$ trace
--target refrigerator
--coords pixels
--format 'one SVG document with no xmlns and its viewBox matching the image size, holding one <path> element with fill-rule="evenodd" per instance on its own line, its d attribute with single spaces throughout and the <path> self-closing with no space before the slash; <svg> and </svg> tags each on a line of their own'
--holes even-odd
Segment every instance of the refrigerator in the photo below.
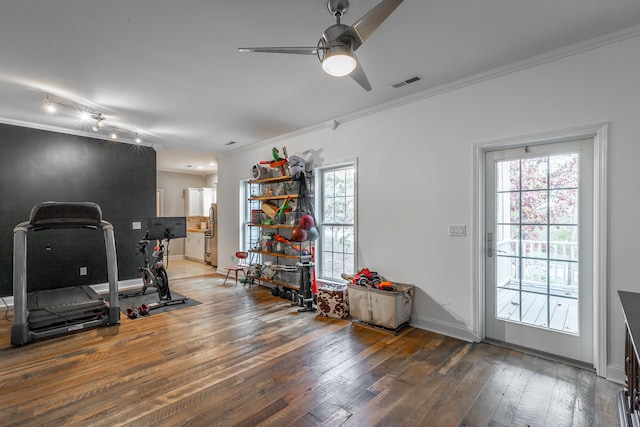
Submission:
<svg viewBox="0 0 640 427">
<path fill-rule="evenodd" d="M 218 266 L 218 247 L 217 236 L 218 232 L 217 213 L 217 203 L 212 203 L 209 212 L 209 229 L 205 231 L 205 262 L 216 267 Z"/>
</svg>

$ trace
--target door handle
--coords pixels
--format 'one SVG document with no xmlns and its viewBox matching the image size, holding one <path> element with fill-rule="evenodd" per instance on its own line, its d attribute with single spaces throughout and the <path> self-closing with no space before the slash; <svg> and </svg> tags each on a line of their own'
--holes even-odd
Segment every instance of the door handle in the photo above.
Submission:
<svg viewBox="0 0 640 427">
<path fill-rule="evenodd" d="M 489 257 L 493 257 L 493 233 L 489 232 L 487 236 L 487 256 Z"/>
<path fill-rule="evenodd" d="M 487 238 L 487 256 L 489 257 L 493 257 L 494 253 L 507 253 L 507 251 L 497 249 L 493 250 L 493 233 L 488 233 Z"/>
</svg>

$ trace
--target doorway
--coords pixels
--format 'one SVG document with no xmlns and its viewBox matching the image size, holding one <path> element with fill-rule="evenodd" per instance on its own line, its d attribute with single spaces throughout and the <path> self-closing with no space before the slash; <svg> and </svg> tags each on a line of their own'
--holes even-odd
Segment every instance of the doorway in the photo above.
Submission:
<svg viewBox="0 0 640 427">
<path fill-rule="evenodd" d="M 486 338 L 566 358 L 593 365 L 593 284 L 591 264 L 593 243 L 592 235 L 593 139 L 583 139 L 566 142 L 513 148 L 486 152 L 486 206 L 486 245 L 485 314 Z"/>
</svg>

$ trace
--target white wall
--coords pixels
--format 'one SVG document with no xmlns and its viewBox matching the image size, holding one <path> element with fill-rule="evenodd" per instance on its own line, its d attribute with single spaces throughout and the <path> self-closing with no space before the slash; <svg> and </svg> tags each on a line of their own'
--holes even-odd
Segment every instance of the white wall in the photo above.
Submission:
<svg viewBox="0 0 640 427">
<path fill-rule="evenodd" d="M 620 380 L 624 346 L 623 325 L 617 290 L 640 291 L 640 263 L 636 244 L 640 240 L 638 186 L 640 180 L 640 37 L 635 37 L 405 104 L 395 108 L 343 123 L 334 131 L 326 128 L 220 157 L 218 196 L 220 211 L 219 249 L 223 260 L 238 249 L 239 181 L 248 177 L 251 165 L 269 154 L 272 145 L 286 145 L 290 154 L 309 149 L 317 150 L 316 165 L 358 157 L 359 236 L 358 267 L 369 267 L 396 281 L 416 284 L 418 289 L 411 322 L 417 326 L 469 339 L 477 325 L 473 325 L 473 238 L 474 208 L 473 143 L 523 136 L 605 122 L 610 122 L 609 178 L 609 229 L 608 376 Z M 467 224 L 467 237 L 448 237 L 448 224 Z"/>
</svg>

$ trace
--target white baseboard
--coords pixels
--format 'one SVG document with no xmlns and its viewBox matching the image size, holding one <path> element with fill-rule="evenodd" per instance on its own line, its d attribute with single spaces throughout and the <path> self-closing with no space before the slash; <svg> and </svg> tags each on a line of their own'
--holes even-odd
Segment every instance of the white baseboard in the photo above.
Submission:
<svg viewBox="0 0 640 427">
<path fill-rule="evenodd" d="M 421 317 L 414 317 L 412 316 L 410 324 L 415 327 L 448 336 L 454 338 L 469 342 L 479 342 L 472 329 L 460 326 L 460 325 L 440 321 L 436 319 Z"/>
<path fill-rule="evenodd" d="M 13 300 L 14 302 L 13 296 L 4 296 L 6 297 L 2 297 L 2 299 L 7 307 L 13 307 Z"/>
<path fill-rule="evenodd" d="M 137 288 L 142 288 L 142 278 L 136 278 L 134 279 L 123 280 L 118 282 L 118 289 L 119 291 Z M 99 293 L 105 293 L 109 291 L 109 284 L 107 283 L 98 284 L 90 285 L 92 289 Z"/>
<path fill-rule="evenodd" d="M 610 364 L 607 366 L 605 378 L 610 381 L 616 383 L 623 385 L 625 384 L 625 376 L 624 367 Z"/>
</svg>

